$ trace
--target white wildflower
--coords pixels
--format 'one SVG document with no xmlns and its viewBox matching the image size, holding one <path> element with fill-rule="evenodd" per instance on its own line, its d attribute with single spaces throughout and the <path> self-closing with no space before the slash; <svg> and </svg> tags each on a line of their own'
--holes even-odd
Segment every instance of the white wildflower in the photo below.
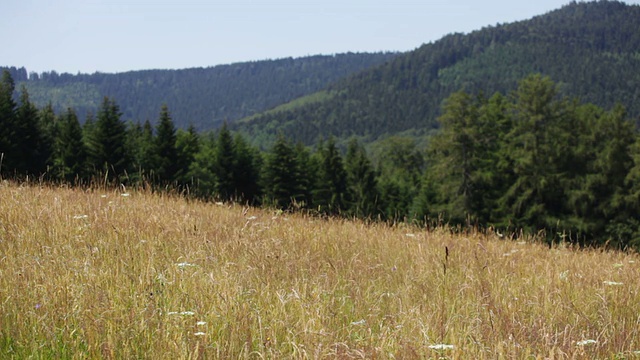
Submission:
<svg viewBox="0 0 640 360">
<path fill-rule="evenodd" d="M 439 350 L 450 350 L 454 349 L 454 345 L 444 344 L 434 344 L 436 345 L 432 345 L 428 346 L 430 349 Z"/>
<path fill-rule="evenodd" d="M 107 196 L 108 195 L 105 194 L 101 195 L 101 198 L 107 198 Z"/>
<path fill-rule="evenodd" d="M 416 237 L 416 235 L 411 233 L 407 233 L 406 236 L 408 237 L 412 237 L 412 238 Z"/>
<path fill-rule="evenodd" d="M 364 325 L 366 324 L 366 320 L 362 319 L 358 321 L 351 322 L 351 325 L 356 326 Z"/>
<path fill-rule="evenodd" d="M 597 341 L 592 339 L 585 339 L 587 340 L 577 341 L 576 344 L 578 346 L 592 345 L 597 344 Z"/>
<path fill-rule="evenodd" d="M 176 266 L 180 268 L 194 267 L 198 266 L 196 265 L 191 263 L 185 262 L 180 262 L 182 263 L 177 263 Z"/>
<path fill-rule="evenodd" d="M 193 334 L 196 336 L 204 336 L 207 334 L 203 332 L 197 332 Z"/>
<path fill-rule="evenodd" d="M 509 252 L 502 255 L 505 257 L 507 257 L 512 255 L 520 251 L 517 249 L 513 249 Z"/>
<path fill-rule="evenodd" d="M 180 312 L 172 311 L 171 312 L 167 312 L 167 315 L 176 315 L 187 316 L 191 316 L 195 315 L 195 312 L 191 311 L 184 311 Z"/>
<path fill-rule="evenodd" d="M 75 215 L 74 214 L 73 219 L 88 219 L 88 215 L 84 215 L 84 214 L 82 215 Z"/>
<path fill-rule="evenodd" d="M 559 275 L 560 280 L 566 281 L 568 277 L 569 273 L 569 270 L 567 270 L 563 272 Z"/>
<path fill-rule="evenodd" d="M 128 197 L 131 195 L 128 193 L 122 193 L 121 196 L 124 197 Z"/>
<path fill-rule="evenodd" d="M 257 218 L 257 216 L 251 216 L 246 218 L 248 219 L 246 220 L 251 220 L 249 221 L 253 220 L 256 220 Z"/>
<path fill-rule="evenodd" d="M 609 281 L 606 281 L 602 282 L 606 285 L 611 286 L 620 286 L 624 284 L 620 282 Z"/>
<path fill-rule="evenodd" d="M 206 322 L 204 321 L 199 321 L 195 324 L 198 326 L 202 326 L 206 325 Z"/>
</svg>

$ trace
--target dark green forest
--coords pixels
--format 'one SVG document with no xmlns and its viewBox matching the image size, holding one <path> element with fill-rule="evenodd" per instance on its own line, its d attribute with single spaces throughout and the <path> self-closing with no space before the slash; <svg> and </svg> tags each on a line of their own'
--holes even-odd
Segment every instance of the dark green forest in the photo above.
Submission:
<svg viewBox="0 0 640 360">
<path fill-rule="evenodd" d="M 354 77 L 331 85 L 321 101 L 316 101 L 234 123 L 232 128 L 255 140 L 255 144 L 268 147 L 280 132 L 309 145 L 315 144 L 319 139 L 333 136 L 344 141 L 355 135 L 367 144 L 401 132 L 414 137 L 425 137 L 437 129 L 443 101 L 453 93 L 462 89 L 471 93 L 482 92 L 489 94 L 513 91 L 521 79 L 532 73 L 539 73 L 550 77 L 557 82 L 561 93 L 608 109 L 619 103 L 624 105 L 632 118 L 638 119 L 640 110 L 640 6 L 614 1 L 573 2 L 559 9 L 529 20 L 486 27 L 468 34 L 450 34 L 435 42 L 424 45 L 414 51 L 402 54 L 387 63 L 360 73 Z"/>
<path fill-rule="evenodd" d="M 187 130 L 176 129 L 169 108 L 165 105 L 158 110 L 156 125 L 125 122 L 116 100 L 105 97 L 94 117 L 90 115 L 82 126 L 73 108 L 56 115 L 50 106 L 38 109 L 31 101 L 24 86 L 17 95 L 11 74 L 5 71 L 0 84 L 0 174 L 2 178 L 23 179 L 30 176 L 45 181 L 83 186 L 99 181 L 114 185 L 146 186 L 158 191 L 178 191 L 190 197 L 216 201 L 231 201 L 257 206 L 268 206 L 283 210 L 307 211 L 315 214 L 394 222 L 409 221 L 425 226 L 448 225 L 458 229 L 470 228 L 493 229 L 509 234 L 537 234 L 550 241 L 569 241 L 587 245 L 603 245 L 640 250 L 640 139 L 622 104 L 609 110 L 562 95 L 558 84 L 539 74 L 523 78 L 515 90 L 505 94 L 498 92 L 487 98 L 483 93 L 456 92 L 446 99 L 439 120 L 441 128 L 424 151 L 406 138 L 389 138 L 377 162 L 373 162 L 362 144 L 356 138 L 350 139 L 346 152 L 341 152 L 332 136 L 310 148 L 279 135 L 272 147 L 264 152 L 251 145 L 241 134 L 231 132 L 225 123 L 217 132 L 197 133 L 193 127 Z"/>
<path fill-rule="evenodd" d="M 8 68 L 18 88 L 25 84 L 34 104 L 41 108 L 50 103 L 57 113 L 72 107 L 82 120 L 99 106 L 104 96 L 117 99 L 124 119 L 135 121 L 156 120 L 156 110 L 165 104 L 171 108 L 176 120 L 176 126 L 185 129 L 192 125 L 200 131 L 218 128 L 225 120 L 229 122 L 264 111 L 276 106 L 323 89 L 331 83 L 368 68 L 381 64 L 397 55 L 393 53 L 349 53 L 332 56 L 314 56 L 250 62 L 204 68 L 194 68 L 178 70 L 150 70 L 115 73 L 74 74 L 51 72 L 28 74 L 25 68 Z"/>
</svg>

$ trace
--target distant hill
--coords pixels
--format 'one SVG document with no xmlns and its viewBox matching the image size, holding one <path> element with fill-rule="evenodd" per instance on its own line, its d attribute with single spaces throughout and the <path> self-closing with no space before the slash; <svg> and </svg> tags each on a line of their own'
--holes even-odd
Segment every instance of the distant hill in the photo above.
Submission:
<svg viewBox="0 0 640 360">
<path fill-rule="evenodd" d="M 326 91 L 267 112 L 236 123 L 233 128 L 241 131 L 261 145 L 269 144 L 277 132 L 311 145 L 321 137 L 335 136 L 342 139 L 355 135 L 366 141 L 374 141 L 388 135 L 401 133 L 421 136 L 436 128 L 442 102 L 453 92 L 463 89 L 472 92 L 484 91 L 488 96 L 497 91 L 506 92 L 514 88 L 519 80 L 531 73 L 543 73 L 559 84 L 563 93 L 610 109 L 616 102 L 625 105 L 631 116 L 637 117 L 640 113 L 640 6 L 613 1 L 599 1 L 587 3 L 571 3 L 559 9 L 526 21 L 487 27 L 468 34 L 451 34 L 408 53 L 402 54 L 385 64 L 363 72 L 332 86 Z"/>
<path fill-rule="evenodd" d="M 398 54 L 395 53 L 349 53 L 332 56 L 312 56 L 295 59 L 291 58 L 240 63 L 204 68 L 196 68 L 177 70 L 146 70 L 112 74 L 102 73 L 72 75 L 67 73 L 48 72 L 40 74 L 28 74 L 25 68 L 10 68 L 18 89 L 25 84 L 34 103 L 41 107 L 51 102 L 55 110 L 60 111 L 72 106 L 83 120 L 87 113 L 95 111 L 105 95 L 115 99 L 119 106 L 125 120 L 142 121 L 148 119 L 154 122 L 158 117 L 162 104 L 167 104 L 178 127 L 186 127 L 191 123 L 201 130 L 208 130 L 216 127 L 226 120 L 231 122 L 237 119 L 255 114 L 325 88 L 331 83 L 355 73 L 390 60 Z"/>
</svg>

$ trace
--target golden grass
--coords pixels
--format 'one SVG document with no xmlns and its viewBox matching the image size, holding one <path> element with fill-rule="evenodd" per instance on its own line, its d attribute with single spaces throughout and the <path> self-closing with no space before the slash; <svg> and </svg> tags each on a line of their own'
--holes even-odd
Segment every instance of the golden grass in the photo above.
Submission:
<svg viewBox="0 0 640 360">
<path fill-rule="evenodd" d="M 478 234 L 454 235 L 442 230 L 428 232 L 407 226 L 369 225 L 359 221 L 325 220 L 240 207 L 188 201 L 169 195 L 72 190 L 46 187 L 23 187 L 6 183 L 0 185 L 0 358 L 107 358 L 196 359 L 259 358 L 499 359 L 640 358 L 640 332 L 639 259 L 637 255 L 599 250 L 578 250 L 560 246 L 552 249 L 537 243 L 506 241 Z M 433 349 L 438 344 L 453 345 L 453 349 Z M 588 339 L 596 342 L 578 345 Z"/>
</svg>

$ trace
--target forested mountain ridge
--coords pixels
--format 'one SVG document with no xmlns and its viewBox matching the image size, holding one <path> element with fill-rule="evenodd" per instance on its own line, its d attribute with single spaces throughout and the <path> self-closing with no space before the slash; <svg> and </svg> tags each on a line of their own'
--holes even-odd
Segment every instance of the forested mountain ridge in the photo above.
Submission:
<svg viewBox="0 0 640 360">
<path fill-rule="evenodd" d="M 323 55 L 239 63 L 212 67 L 175 70 L 147 70 L 118 73 L 71 74 L 51 72 L 28 74 L 26 68 L 8 68 L 18 88 L 25 85 L 34 104 L 41 108 L 50 102 L 57 113 L 73 107 L 79 118 L 83 121 L 88 113 L 95 113 L 105 96 L 116 99 L 125 119 L 135 122 L 154 121 L 161 106 L 165 103 L 170 108 L 178 127 L 185 128 L 192 124 L 199 130 L 209 130 L 217 127 L 224 121 L 231 121 L 263 111 L 305 95 L 321 90 L 331 83 L 360 71 L 392 59 L 397 53 L 349 53 L 333 55 Z"/>
<path fill-rule="evenodd" d="M 406 132 L 420 135 L 436 128 L 443 100 L 456 91 L 483 92 L 489 95 L 498 91 L 505 93 L 516 88 L 519 80 L 531 73 L 542 73 L 559 83 L 562 93 L 607 108 L 620 102 L 635 119 L 640 113 L 640 6 L 614 1 L 599 1 L 587 3 L 571 3 L 555 11 L 524 21 L 487 27 L 468 34 L 450 34 L 438 41 L 424 45 L 414 51 L 400 55 L 388 63 L 363 72 L 331 86 L 323 101 L 314 101 L 278 112 L 271 112 L 234 124 L 233 128 L 242 132 L 264 146 L 280 132 L 286 136 L 310 144 L 330 136 L 341 138 L 356 136 L 366 141 L 374 141 L 388 135 Z"/>
</svg>

